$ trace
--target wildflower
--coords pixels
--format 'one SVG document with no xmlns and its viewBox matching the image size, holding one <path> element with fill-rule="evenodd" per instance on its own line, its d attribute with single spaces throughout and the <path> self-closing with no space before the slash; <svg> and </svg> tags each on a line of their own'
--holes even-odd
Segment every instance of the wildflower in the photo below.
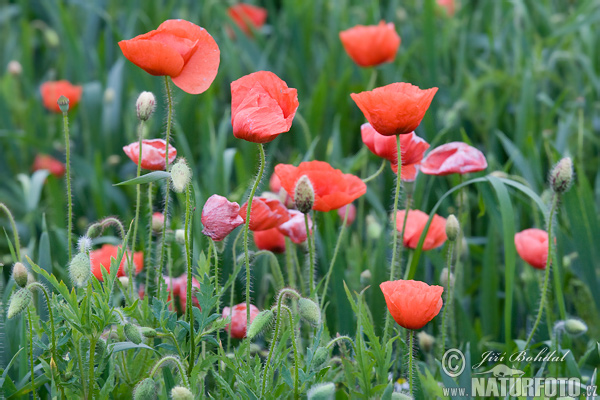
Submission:
<svg viewBox="0 0 600 400">
<path fill-rule="evenodd" d="M 267 17 L 267 10 L 264 8 L 252 5 L 250 4 L 240 3 L 228 8 L 228 15 L 241 31 L 250 36 L 252 35 L 252 29 L 258 30 L 265 24 Z"/>
<path fill-rule="evenodd" d="M 429 218 L 429 215 L 419 210 L 409 210 L 405 230 L 403 234 L 403 240 L 404 246 L 414 249 L 418 246 L 419 240 Z M 447 238 L 445 230 L 446 224 L 446 219 L 436 214 L 433 218 L 425 238 L 422 249 L 425 251 L 439 247 L 445 242 Z M 405 210 L 399 210 L 396 217 L 397 229 L 401 233 L 404 225 Z"/>
<path fill-rule="evenodd" d="M 109 244 L 104 244 L 101 248 L 90 252 L 91 270 L 94 275 L 98 280 L 102 281 L 103 279 L 101 270 L 104 269 L 110 274 L 111 258 L 117 259 L 119 247 Z M 135 266 L 135 274 L 139 273 L 143 267 L 143 252 L 135 252 L 133 255 L 133 262 Z M 120 266 L 117 273 L 117 277 L 125 276 L 126 274 L 124 267 L 130 254 L 127 251 L 123 256 Z"/>
<path fill-rule="evenodd" d="M 341 32 L 339 34 L 340 39 L 347 53 L 358 66 L 365 67 L 375 66 L 384 63 L 393 62 L 401 42 L 400 38 L 396 31 L 393 23 L 385 23 L 385 21 L 380 21 L 379 25 L 373 25 L 367 26 L 359 25 Z"/>
<path fill-rule="evenodd" d="M 287 84 L 273 73 L 268 71 L 260 71 L 245 76 L 231 83 L 232 104 L 231 102 L 233 133 L 235 137 L 256 143 L 264 143 L 272 141 L 280 134 L 289 131 L 298 106 L 297 90 L 293 88 L 288 88 Z"/>
<path fill-rule="evenodd" d="M 310 162 L 303 162 L 297 167 L 286 164 L 280 164 L 275 167 L 275 171 L 287 193 L 293 196 L 296 183 L 299 178 L 305 175 L 310 179 L 314 189 L 315 198 L 313 210 L 325 212 L 339 208 L 350 203 L 366 193 L 366 184 L 359 178 L 350 174 L 344 174 L 327 163 L 322 161 L 312 161 Z"/>
<path fill-rule="evenodd" d="M 254 232 L 253 236 L 256 247 L 260 250 L 265 250 L 270 251 L 274 253 L 284 253 L 286 249 L 285 237 L 278 228 L 270 228 L 272 229 L 263 230 Z"/>
<path fill-rule="evenodd" d="M 181 310 L 185 310 L 187 306 L 187 273 L 184 273 L 177 278 L 173 279 L 173 293 L 179 297 L 179 303 Z M 200 284 L 196 278 L 192 276 L 192 288 L 200 288 Z M 198 299 L 194 296 L 192 296 L 192 301 L 195 306 L 199 307 L 199 303 Z"/>
<path fill-rule="evenodd" d="M 23 70 L 22 66 L 20 62 L 15 60 L 11 60 L 8 64 L 7 66 L 7 70 L 10 75 L 14 76 L 18 76 L 22 74 L 22 70 Z"/>
<path fill-rule="evenodd" d="M 28 271 L 24 264 L 20 262 L 18 262 L 14 264 L 12 274 L 13 279 L 14 279 L 18 286 L 23 288 L 27 285 L 28 275 Z"/>
<path fill-rule="evenodd" d="M 144 91 L 139 96 L 136 102 L 136 106 L 137 116 L 142 122 L 148 120 L 155 110 L 156 106 L 156 102 L 155 97 L 152 92 Z"/>
<path fill-rule="evenodd" d="M 295 210 L 289 210 L 288 215 L 289 219 L 286 221 L 280 224 L 277 228 L 282 234 L 290 238 L 291 241 L 297 244 L 302 243 L 307 240 L 307 236 L 305 219 L 304 214 L 299 211 Z M 312 221 L 309 215 L 308 222 L 309 230 L 313 231 L 312 230 Z"/>
<path fill-rule="evenodd" d="M 395 321 L 404 328 L 416 330 L 422 328 L 438 314 L 442 306 L 443 302 L 441 296 L 444 289 L 440 286 L 433 285 L 431 286 L 423 282 L 411 280 L 399 280 L 395 281 L 388 281 L 381 283 L 380 287 L 385 298 L 388 309 Z"/>
<path fill-rule="evenodd" d="M 527 229 L 515 234 L 514 240 L 517 252 L 521 258 L 534 268 L 539 269 L 545 269 L 548 255 L 548 235 L 546 231 L 540 229 L 532 228 L 531 229 Z"/>
<path fill-rule="evenodd" d="M 43 83 L 40 88 L 43 105 L 50 111 L 57 113 L 63 113 L 57 102 L 61 96 L 65 96 L 68 100 L 71 108 L 75 107 L 80 101 L 83 90 L 82 86 L 73 85 L 66 80 L 59 81 L 51 81 Z"/>
<path fill-rule="evenodd" d="M 178 193 L 182 193 L 188 186 L 191 181 L 192 173 L 184 158 L 180 158 L 172 167 L 170 171 L 171 175 L 172 187 L 173 190 Z"/>
<path fill-rule="evenodd" d="M 346 215 L 346 210 L 348 210 L 348 214 L 346 222 L 346 225 L 349 226 L 353 223 L 356 217 L 356 213 L 357 211 L 355 206 L 351 203 L 350 203 L 338 209 L 337 208 L 337 213 L 340 219 L 343 221 Z"/>
<path fill-rule="evenodd" d="M 289 219 L 289 215 L 287 209 L 278 199 L 268 199 L 260 197 L 255 197 L 252 202 L 250 220 L 249 229 L 253 231 L 260 231 L 274 228 L 278 226 Z M 245 223 L 247 211 L 247 201 L 240 209 L 239 214 Z"/>
<path fill-rule="evenodd" d="M 244 219 L 239 215 L 240 207 L 238 203 L 229 201 L 224 197 L 214 193 L 206 202 L 202 210 L 201 220 L 204 227 L 202 231 L 204 235 L 211 237 L 214 241 L 221 241 L 237 227 L 244 223 Z"/>
<path fill-rule="evenodd" d="M 294 190 L 294 200 L 297 211 L 298 209 L 301 213 L 305 214 L 309 213 L 313 206 L 314 202 L 314 189 L 312 184 L 308 176 L 304 175 L 296 182 Z"/>
<path fill-rule="evenodd" d="M 165 170 L 166 165 L 165 161 L 166 155 L 166 140 L 161 139 L 142 140 L 142 159 L 141 168 L 148 170 Z M 139 157 L 139 143 L 137 141 L 123 147 L 123 150 L 128 157 L 137 165 Z M 169 165 L 176 159 L 177 151 L 173 146 L 169 145 Z"/>
<path fill-rule="evenodd" d="M 231 338 L 242 339 L 246 337 L 247 312 L 245 303 L 240 303 L 233 307 L 232 311 L 230 307 L 224 307 L 222 314 L 222 318 L 225 319 L 231 316 L 231 322 L 225 326 L 225 330 L 230 332 Z M 250 307 L 250 317 L 251 323 L 259 313 L 259 309 L 255 306 L 251 304 Z"/>
<path fill-rule="evenodd" d="M 415 86 L 408 83 L 394 83 L 365 92 L 351 94 L 352 98 L 376 131 L 381 134 L 387 136 L 411 133 L 417 128 L 424 116 L 438 88 L 422 90 Z"/>
<path fill-rule="evenodd" d="M 119 45 L 125 57 L 134 64 L 153 76 L 170 76 L 174 84 L 184 91 L 191 94 L 198 94 L 207 90 L 216 76 L 220 61 L 220 49 L 210 34 L 203 28 L 188 21 L 179 19 L 165 21 L 157 29 L 131 39 L 120 41 Z"/>
<path fill-rule="evenodd" d="M 443 8 L 446 14 L 451 17 L 454 16 L 454 15 L 456 11 L 456 7 L 455 0 L 437 0 L 437 3 L 439 7 Z"/>
<path fill-rule="evenodd" d="M 552 170 L 550 174 L 550 185 L 552 189 L 555 193 L 563 193 L 569 190 L 572 181 L 573 173 L 573 169 L 572 162 L 571 158 L 567 157 L 560 160 Z"/>
<path fill-rule="evenodd" d="M 564 321 L 564 329 L 566 333 L 572 337 L 576 337 L 584 334 L 587 332 L 588 328 L 584 321 L 576 318 L 571 318 Z"/>
<path fill-rule="evenodd" d="M 435 148 L 428 154 L 422 162 L 420 168 L 421 172 L 430 175 L 447 175 L 455 173 L 462 174 L 481 171 L 487 169 L 487 162 L 485 157 L 482 152 L 477 149 L 462 142 L 450 142 Z"/>
<path fill-rule="evenodd" d="M 61 178 L 65 174 L 66 168 L 64 164 L 58 160 L 48 155 L 38 154 L 36 156 L 32 167 L 33 171 L 44 170 L 48 170 L 51 174 L 57 178 Z"/>
</svg>

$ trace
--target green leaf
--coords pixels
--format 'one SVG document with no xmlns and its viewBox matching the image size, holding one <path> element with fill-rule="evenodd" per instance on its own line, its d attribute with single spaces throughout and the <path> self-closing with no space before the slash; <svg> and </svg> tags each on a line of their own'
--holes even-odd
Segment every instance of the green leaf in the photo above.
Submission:
<svg viewBox="0 0 600 400">
<path fill-rule="evenodd" d="M 135 185 L 139 185 L 158 181 L 164 179 L 168 178 L 171 176 L 169 172 L 163 171 L 153 171 L 153 172 L 125 181 L 112 185 L 114 186 Z"/>
</svg>

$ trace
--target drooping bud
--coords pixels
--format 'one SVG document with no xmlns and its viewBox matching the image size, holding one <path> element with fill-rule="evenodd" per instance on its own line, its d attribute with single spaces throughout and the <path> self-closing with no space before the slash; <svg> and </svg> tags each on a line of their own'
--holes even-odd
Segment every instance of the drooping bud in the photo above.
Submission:
<svg viewBox="0 0 600 400">
<path fill-rule="evenodd" d="M 262 311 L 255 317 L 250 326 L 248 332 L 247 337 L 252 339 L 260 334 L 269 326 L 273 319 L 274 315 L 271 309 L 267 309 Z"/>
<path fill-rule="evenodd" d="M 65 113 L 68 112 L 69 108 L 69 100 L 66 96 L 62 95 L 58 98 L 57 103 L 58 105 L 61 111 L 61 112 Z"/>
<path fill-rule="evenodd" d="M 152 92 L 144 91 L 139 96 L 136 102 L 136 107 L 138 119 L 142 121 L 147 121 L 153 113 L 156 107 L 156 102 L 155 97 Z"/>
<path fill-rule="evenodd" d="M 192 393 L 188 388 L 181 386 L 175 386 L 171 391 L 171 396 L 172 400 L 193 400 L 194 398 Z"/>
<path fill-rule="evenodd" d="M 150 378 L 146 378 L 139 383 L 135 388 L 133 394 L 133 400 L 153 400 L 157 398 L 156 389 L 156 385 L 154 380 Z"/>
<path fill-rule="evenodd" d="M 138 328 L 134 325 L 130 323 L 126 323 L 124 327 L 124 333 L 127 339 L 135 344 L 140 344 L 142 341 L 142 337 Z"/>
<path fill-rule="evenodd" d="M 295 205 L 297 210 L 305 214 L 309 213 L 313 206 L 315 198 L 313 186 L 307 175 L 301 176 L 296 183 L 294 191 L 294 199 Z"/>
<path fill-rule="evenodd" d="M 155 329 L 147 327 L 142 327 L 139 329 L 142 335 L 147 338 L 153 338 L 157 336 L 157 333 Z"/>
<path fill-rule="evenodd" d="M 368 269 L 367 269 L 363 271 L 360 276 L 360 282 L 363 287 L 370 285 L 372 277 L 371 271 Z"/>
<path fill-rule="evenodd" d="M 572 337 L 576 337 L 582 335 L 586 333 L 588 329 L 587 325 L 581 319 L 572 318 L 565 321 L 564 326 L 565 332 Z"/>
<path fill-rule="evenodd" d="M 7 318 L 10 319 L 14 317 L 19 314 L 27 308 L 31 302 L 33 298 L 31 291 L 25 288 L 21 288 L 12 295 L 10 301 L 7 314 Z"/>
<path fill-rule="evenodd" d="M 419 346 L 424 352 L 430 352 L 432 349 L 435 342 L 435 338 L 424 331 L 420 331 L 417 335 Z"/>
<path fill-rule="evenodd" d="M 158 233 L 162 232 L 164 221 L 164 214 L 159 212 L 156 212 L 152 214 L 151 227 L 153 232 Z"/>
<path fill-rule="evenodd" d="M 72 259 L 69 265 L 69 274 L 72 282 L 75 286 L 79 287 L 83 287 L 86 283 L 91 275 L 91 268 L 90 257 L 88 253 L 80 252 Z"/>
<path fill-rule="evenodd" d="M 440 274 L 440 284 L 443 286 L 445 290 L 448 290 L 448 268 L 444 268 Z M 451 271 L 449 275 L 450 279 L 450 283 L 453 288 L 455 283 L 455 278 L 452 272 Z"/>
<path fill-rule="evenodd" d="M 13 76 L 17 76 L 21 75 L 23 69 L 21 64 L 17 61 L 15 60 L 11 60 L 8 64 L 7 69 L 8 73 Z"/>
<path fill-rule="evenodd" d="M 315 369 L 317 369 L 326 362 L 329 356 L 329 350 L 325 347 L 321 346 L 316 349 L 316 350 L 313 357 L 313 365 Z"/>
<path fill-rule="evenodd" d="M 171 179 L 174 191 L 178 193 L 182 193 L 187 187 L 191 180 L 192 172 L 183 158 L 180 158 L 172 167 L 170 171 L 171 175 Z"/>
<path fill-rule="evenodd" d="M 560 194 L 565 192 L 569 190 L 572 181 L 573 175 L 573 167 L 571 158 L 567 157 L 562 159 L 555 165 L 550 174 L 550 185 L 553 191 Z"/>
<path fill-rule="evenodd" d="M 318 305 L 313 301 L 307 298 L 301 298 L 298 302 L 299 315 L 312 325 L 317 327 L 321 321 L 321 313 Z"/>
<path fill-rule="evenodd" d="M 307 393 L 307 400 L 330 400 L 334 398 L 335 391 L 335 387 L 334 383 L 329 382 L 327 383 L 323 383 L 312 386 L 310 390 Z"/>
<path fill-rule="evenodd" d="M 445 229 L 446 231 L 446 235 L 450 241 L 454 242 L 458 237 L 460 230 L 460 226 L 458 221 L 456 217 L 452 214 L 447 217 Z"/>
<path fill-rule="evenodd" d="M 14 264 L 12 276 L 18 286 L 23 287 L 27 286 L 28 275 L 28 271 L 26 267 L 20 262 L 18 262 Z"/>
</svg>

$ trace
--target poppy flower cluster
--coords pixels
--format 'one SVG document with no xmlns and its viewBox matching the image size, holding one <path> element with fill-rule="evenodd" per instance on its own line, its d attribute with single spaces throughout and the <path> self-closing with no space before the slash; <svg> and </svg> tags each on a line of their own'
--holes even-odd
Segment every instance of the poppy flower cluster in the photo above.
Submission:
<svg viewBox="0 0 600 400">
<path fill-rule="evenodd" d="M 74 108 L 80 101 L 83 91 L 83 86 L 75 85 L 66 80 L 61 80 L 59 81 L 51 81 L 43 83 L 40 87 L 40 91 L 43 104 L 46 109 L 55 113 L 60 113 L 62 112 L 57 102 L 60 96 L 66 96 L 69 100 L 69 107 Z"/>
<path fill-rule="evenodd" d="M 141 166 L 143 169 L 156 171 L 159 170 L 165 170 L 166 166 L 166 141 L 162 139 L 150 139 L 142 141 L 142 159 Z M 139 143 L 137 141 L 123 147 L 123 151 L 137 166 L 139 158 Z M 177 150 L 169 144 L 169 165 L 174 161 L 177 156 Z"/>
<path fill-rule="evenodd" d="M 109 244 L 104 244 L 101 248 L 90 252 L 91 270 L 93 274 L 99 281 L 103 281 L 102 273 L 102 269 L 105 269 L 109 274 L 111 271 L 111 259 L 117 259 L 120 246 L 119 247 Z M 144 259 L 143 252 L 133 252 L 133 263 L 135 267 L 135 274 L 138 274 L 143 269 L 144 263 Z M 125 268 L 126 263 L 129 268 L 129 258 L 132 256 L 128 250 L 123 256 L 117 274 L 118 278 L 127 275 Z"/>
<path fill-rule="evenodd" d="M 421 281 L 407 280 L 399 280 L 395 281 L 387 281 L 380 284 L 389 312 L 397 323 L 404 328 L 413 330 L 420 329 L 438 315 L 442 307 L 443 303 L 441 296 L 443 292 L 443 287 L 435 285 L 431 286 Z"/>
<path fill-rule="evenodd" d="M 48 170 L 51 174 L 57 178 L 61 178 L 66 173 L 66 168 L 64 164 L 58 160 L 51 156 L 43 154 L 37 154 L 34 160 L 32 167 L 32 171 L 44 170 Z"/>
<path fill-rule="evenodd" d="M 246 337 L 247 321 L 247 314 L 246 303 L 241 303 L 236 305 L 232 308 L 228 307 L 224 307 L 222 311 L 222 318 L 225 319 L 230 317 L 231 321 L 225 326 L 225 330 L 229 332 L 231 337 L 237 339 L 242 339 Z M 250 324 L 260 312 L 256 305 L 251 304 L 250 307 Z"/>
</svg>

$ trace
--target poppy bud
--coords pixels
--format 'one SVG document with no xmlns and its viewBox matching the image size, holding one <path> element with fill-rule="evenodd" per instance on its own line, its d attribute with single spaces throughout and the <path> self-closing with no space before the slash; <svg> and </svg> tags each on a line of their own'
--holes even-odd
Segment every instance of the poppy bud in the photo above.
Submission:
<svg viewBox="0 0 600 400">
<path fill-rule="evenodd" d="M 417 335 L 419 346 L 422 350 L 426 352 L 430 352 L 435 342 L 435 338 L 424 331 L 420 331 Z"/>
<path fill-rule="evenodd" d="M 329 400 L 334 398 L 335 388 L 334 383 L 328 382 L 329 383 L 324 383 L 313 385 L 307 393 L 307 400 Z"/>
<path fill-rule="evenodd" d="M 118 278 L 120 282 L 123 287 L 123 288 L 127 288 L 129 284 L 129 280 L 127 276 L 123 276 Z"/>
<path fill-rule="evenodd" d="M 90 257 L 88 253 L 80 252 L 72 259 L 69 265 L 69 273 L 71 280 L 74 285 L 79 287 L 83 287 L 89 278 L 91 274 L 91 266 Z"/>
<path fill-rule="evenodd" d="M 92 241 L 89 237 L 85 236 L 83 236 L 79 238 L 78 243 L 78 251 L 81 253 L 88 253 L 91 251 L 92 247 Z"/>
<path fill-rule="evenodd" d="M 115 95 L 115 90 L 112 88 L 108 88 L 104 91 L 103 100 L 104 102 L 108 104 L 112 103 L 114 101 L 116 94 Z"/>
<path fill-rule="evenodd" d="M 10 319 L 14 317 L 19 314 L 26 309 L 31 302 L 33 297 L 31 291 L 25 288 L 21 288 L 12 295 L 9 305 L 7 314 L 7 318 Z"/>
<path fill-rule="evenodd" d="M 367 235 L 370 239 L 374 240 L 378 239 L 381 235 L 382 231 L 382 227 L 375 217 L 371 215 L 367 215 L 366 219 L 367 231 Z"/>
<path fill-rule="evenodd" d="M 307 298 L 301 298 L 298 302 L 299 313 L 301 317 L 302 317 L 313 326 L 318 326 L 321 321 L 321 313 L 319 308 L 317 304 L 313 301 Z"/>
<path fill-rule="evenodd" d="M 412 400 L 413 398 L 403 393 L 399 392 L 393 392 L 391 397 L 392 399 L 393 400 Z"/>
<path fill-rule="evenodd" d="M 157 333 L 155 329 L 147 327 L 141 327 L 140 330 L 141 333 L 144 337 L 149 338 L 153 338 L 157 336 Z"/>
<path fill-rule="evenodd" d="M 140 344 L 142 341 L 142 337 L 138 328 L 132 324 L 131 323 L 127 323 L 124 327 L 124 333 L 127 339 L 135 344 Z"/>
<path fill-rule="evenodd" d="M 149 378 L 146 378 L 139 383 L 135 388 L 133 394 L 133 400 L 153 400 L 157 398 L 156 393 L 156 385 L 153 379 Z"/>
<path fill-rule="evenodd" d="M 164 221 L 164 214 L 159 212 L 155 212 L 154 214 L 153 212 L 151 223 L 152 231 L 158 233 L 162 232 Z"/>
<path fill-rule="evenodd" d="M 460 226 L 458 221 L 456 217 L 452 214 L 447 218 L 445 227 L 446 233 L 446 235 L 450 241 L 455 241 L 457 238 L 459 234 L 460 230 Z"/>
<path fill-rule="evenodd" d="M 28 274 L 27 268 L 20 262 L 18 262 L 14 264 L 12 276 L 18 286 L 23 287 L 27 286 Z"/>
<path fill-rule="evenodd" d="M 247 336 L 248 338 L 252 339 L 257 336 L 264 331 L 267 326 L 269 326 L 272 321 L 274 316 L 273 312 L 269 309 L 260 312 L 254 319 L 249 328 Z"/>
<path fill-rule="evenodd" d="M 177 229 L 175 232 L 175 240 L 180 244 L 185 244 L 185 231 L 182 229 Z"/>
<path fill-rule="evenodd" d="M 367 269 L 363 271 L 360 276 L 360 282 L 362 286 L 366 286 L 370 285 L 372 277 L 371 271 Z"/>
<path fill-rule="evenodd" d="M 172 400 L 193 400 L 194 398 L 192 393 L 188 388 L 181 386 L 175 386 L 171 391 L 171 396 Z"/>
<path fill-rule="evenodd" d="M 7 70 L 10 75 L 16 76 L 21 75 L 22 71 L 22 66 L 19 62 L 15 60 L 12 60 L 8 63 Z"/>
<path fill-rule="evenodd" d="M 448 287 L 448 268 L 444 268 L 440 274 L 440 283 L 446 290 Z M 455 278 L 452 272 L 450 272 L 450 284 L 451 284 L 453 288 L 455 283 Z"/>
<path fill-rule="evenodd" d="M 173 190 L 178 193 L 182 193 L 187 187 L 191 180 L 192 173 L 191 169 L 187 165 L 185 159 L 181 158 L 173 165 L 170 171 L 171 175 L 171 179 L 173 186 Z"/>
<path fill-rule="evenodd" d="M 567 157 L 560 160 L 555 166 L 552 170 L 550 177 L 550 185 L 552 189 L 555 193 L 563 193 L 569 190 L 572 181 L 573 173 L 573 167 L 571 158 Z"/>
<path fill-rule="evenodd" d="M 295 186 L 294 193 L 294 197 L 295 205 L 298 210 L 304 214 L 307 214 L 312 208 L 314 203 L 315 197 L 313 186 L 307 175 L 303 175 L 303 176 L 299 178 Z"/>
<path fill-rule="evenodd" d="M 564 326 L 565 332 L 572 337 L 576 337 L 582 335 L 587 332 L 588 328 L 586 324 L 582 320 L 574 318 L 572 318 L 565 321 Z"/>
<path fill-rule="evenodd" d="M 326 362 L 328 357 L 329 357 L 329 350 L 325 347 L 321 346 L 316 349 L 316 350 L 314 354 L 313 359 L 312 361 L 315 368 L 316 369 L 317 369 Z"/>
<path fill-rule="evenodd" d="M 137 117 L 142 121 L 148 120 L 155 110 L 156 104 L 155 96 L 150 92 L 144 90 L 139 96 L 136 102 Z"/>
<path fill-rule="evenodd" d="M 68 112 L 69 108 L 69 98 L 63 95 L 62 95 L 58 98 L 57 103 L 61 112 L 65 113 Z"/>
<path fill-rule="evenodd" d="M 104 339 L 100 338 L 99 339 L 96 343 L 95 348 L 95 353 L 100 357 L 102 357 L 104 354 L 106 350 L 106 342 Z"/>
</svg>

